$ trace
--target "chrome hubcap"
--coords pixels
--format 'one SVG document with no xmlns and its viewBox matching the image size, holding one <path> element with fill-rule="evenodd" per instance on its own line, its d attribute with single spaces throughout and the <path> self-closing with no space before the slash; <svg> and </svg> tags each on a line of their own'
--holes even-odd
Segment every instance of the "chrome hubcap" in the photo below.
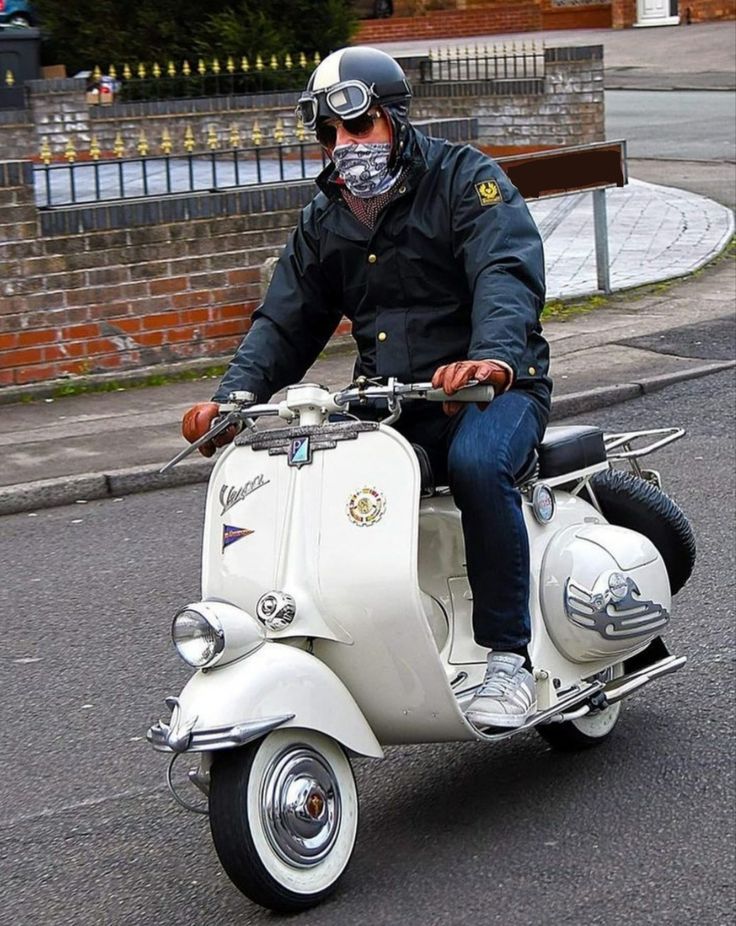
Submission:
<svg viewBox="0 0 736 926">
<path fill-rule="evenodd" d="M 265 832 L 273 848 L 285 862 L 300 867 L 309 867 L 317 864 L 330 852 L 339 831 L 341 812 L 340 792 L 333 770 L 320 754 L 306 746 L 290 747 L 274 758 L 264 774 L 262 797 L 262 820 Z"/>
</svg>

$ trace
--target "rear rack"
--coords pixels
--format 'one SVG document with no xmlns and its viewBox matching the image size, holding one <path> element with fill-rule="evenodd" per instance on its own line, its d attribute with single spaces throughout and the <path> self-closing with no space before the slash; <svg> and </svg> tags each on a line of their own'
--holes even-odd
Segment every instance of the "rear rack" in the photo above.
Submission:
<svg viewBox="0 0 736 926">
<path fill-rule="evenodd" d="M 661 489 L 662 485 L 660 474 L 655 470 L 642 469 L 639 464 L 639 459 L 679 439 L 685 435 L 685 430 L 678 427 L 623 432 L 604 435 L 604 442 L 608 461 L 612 463 L 628 463 L 633 473 L 640 478 L 652 483 Z M 642 445 L 636 442 L 650 441 Z"/>
</svg>

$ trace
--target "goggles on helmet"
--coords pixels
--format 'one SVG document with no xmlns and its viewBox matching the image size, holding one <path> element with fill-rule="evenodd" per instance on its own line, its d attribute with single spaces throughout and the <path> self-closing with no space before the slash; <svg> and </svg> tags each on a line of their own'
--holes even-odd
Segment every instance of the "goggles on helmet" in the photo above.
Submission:
<svg viewBox="0 0 736 926">
<path fill-rule="evenodd" d="M 342 120 L 349 120 L 360 116 L 367 112 L 371 106 L 409 97 L 411 92 L 406 79 L 380 85 L 370 84 L 354 79 L 337 83 L 324 90 L 312 91 L 307 89 L 299 98 L 296 109 L 297 115 L 307 128 L 314 130 L 319 118 L 338 118 Z"/>
<path fill-rule="evenodd" d="M 339 119 L 349 119 L 361 115 L 367 111 L 377 97 L 374 87 L 357 80 L 349 80 L 338 83 L 323 91 L 305 91 L 299 99 L 297 105 L 297 113 L 307 128 L 314 129 L 320 114 L 320 101 L 318 97 L 322 96 L 325 104 L 330 113 Z"/>
</svg>

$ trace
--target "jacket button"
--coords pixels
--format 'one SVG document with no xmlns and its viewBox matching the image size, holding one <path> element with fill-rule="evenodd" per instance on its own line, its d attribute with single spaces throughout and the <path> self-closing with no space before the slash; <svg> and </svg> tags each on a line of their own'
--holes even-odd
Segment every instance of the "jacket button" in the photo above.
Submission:
<svg viewBox="0 0 736 926">
<path fill-rule="evenodd" d="M 407 187 L 402 185 L 399 189 L 397 193 L 402 194 L 406 193 Z"/>
<path fill-rule="evenodd" d="M 537 372 L 535 367 L 531 366 L 528 370 L 529 374 L 533 376 Z"/>
<path fill-rule="evenodd" d="M 386 340 L 388 336 L 386 332 L 382 331 L 378 333 L 377 337 L 379 341 L 384 341 Z"/>
<path fill-rule="evenodd" d="M 371 264 L 375 264 L 377 261 L 377 255 L 372 253 L 368 255 L 368 262 Z"/>
</svg>

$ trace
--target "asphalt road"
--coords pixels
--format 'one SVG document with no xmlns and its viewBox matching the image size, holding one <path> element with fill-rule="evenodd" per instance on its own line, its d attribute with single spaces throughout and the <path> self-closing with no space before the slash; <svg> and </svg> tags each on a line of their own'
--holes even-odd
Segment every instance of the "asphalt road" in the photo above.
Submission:
<svg viewBox="0 0 736 926">
<path fill-rule="evenodd" d="M 605 93 L 606 117 L 606 136 L 610 139 L 627 139 L 627 155 L 632 158 L 669 158 L 714 161 L 719 160 L 732 162 L 736 160 L 736 95 L 731 91 L 680 91 L 610 90 Z"/>
<path fill-rule="evenodd" d="M 604 747 L 578 756 L 555 755 L 533 732 L 495 747 L 478 744 L 393 748 L 385 762 L 356 762 L 363 817 L 357 850 L 338 896 L 298 920 L 305 924 L 568 924 L 729 923 L 734 909 L 733 622 L 734 600 L 734 377 L 730 373 L 688 383 L 597 413 L 594 421 L 611 430 L 682 423 L 689 436 L 656 457 L 667 486 L 692 518 L 700 547 L 692 580 L 676 600 L 669 642 L 674 651 L 687 654 L 690 662 L 678 675 L 651 686 L 627 703 L 616 734 Z M 177 809 L 163 788 L 164 761 L 143 740 L 145 728 L 160 714 L 163 696 L 176 692 L 188 674 L 168 644 L 169 617 L 177 606 L 197 595 L 203 487 L 198 486 L 1 518 L 0 559 L 6 566 L 0 675 L 3 704 L 0 762 L 0 924 L 31 926 L 97 926 L 101 924 L 253 924 L 280 921 L 244 900 L 219 871 L 204 819 Z"/>
</svg>

